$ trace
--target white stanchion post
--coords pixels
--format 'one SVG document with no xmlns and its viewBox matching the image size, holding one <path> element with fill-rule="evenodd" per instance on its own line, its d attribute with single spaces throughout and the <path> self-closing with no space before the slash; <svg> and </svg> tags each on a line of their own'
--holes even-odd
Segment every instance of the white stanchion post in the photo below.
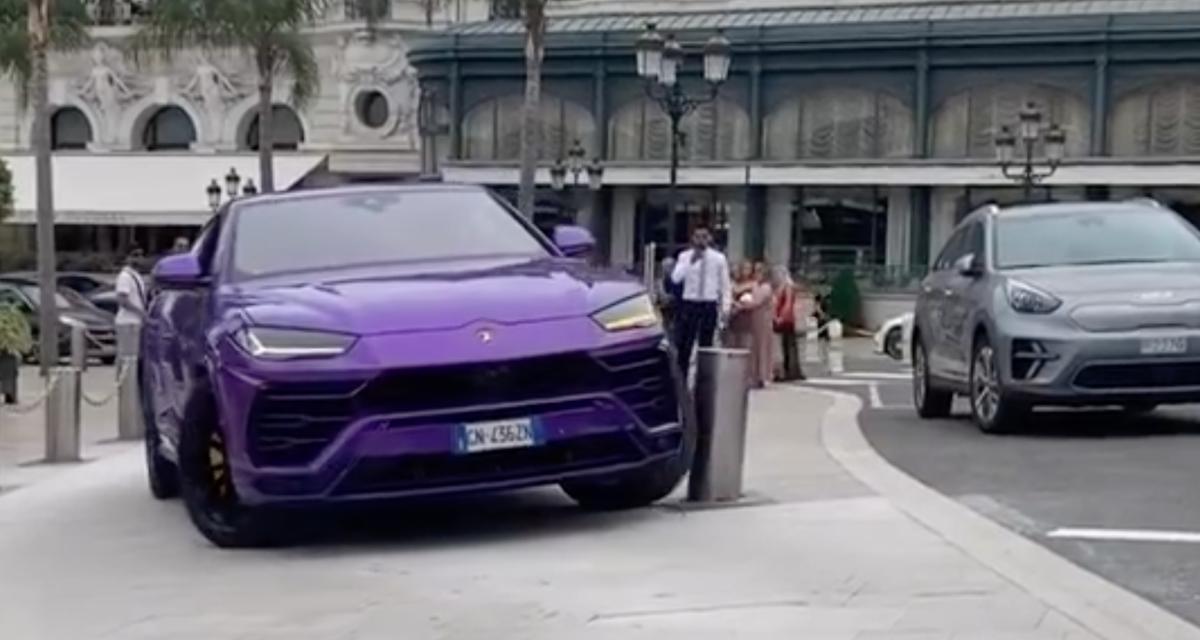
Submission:
<svg viewBox="0 0 1200 640">
<path fill-rule="evenodd" d="M 914 317 L 908 316 L 902 325 L 902 333 L 901 346 L 902 362 L 907 365 L 912 365 L 912 343 L 914 324 Z"/>
<path fill-rule="evenodd" d="M 130 323 L 117 324 L 118 342 L 117 376 L 118 384 L 118 438 L 122 440 L 136 440 L 142 438 L 144 431 L 143 416 L 141 411 L 139 385 L 137 372 L 138 362 L 138 348 L 140 336 L 140 324 Z"/>
</svg>

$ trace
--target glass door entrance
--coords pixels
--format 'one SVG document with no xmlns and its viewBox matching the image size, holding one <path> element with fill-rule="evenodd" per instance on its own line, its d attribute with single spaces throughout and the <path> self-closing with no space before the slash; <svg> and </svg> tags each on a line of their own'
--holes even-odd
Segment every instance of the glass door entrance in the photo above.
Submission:
<svg viewBox="0 0 1200 640">
<path fill-rule="evenodd" d="M 673 227 L 669 204 L 670 198 L 668 189 L 652 189 L 645 192 L 636 209 L 635 254 L 640 261 L 642 254 L 641 248 L 652 242 L 656 247 L 656 259 L 660 261 L 667 256 L 673 256 L 688 244 L 693 230 L 700 226 L 707 226 L 713 233 L 716 245 L 724 248 L 728 241 L 728 204 L 719 199 L 714 189 L 678 189 Z"/>
</svg>

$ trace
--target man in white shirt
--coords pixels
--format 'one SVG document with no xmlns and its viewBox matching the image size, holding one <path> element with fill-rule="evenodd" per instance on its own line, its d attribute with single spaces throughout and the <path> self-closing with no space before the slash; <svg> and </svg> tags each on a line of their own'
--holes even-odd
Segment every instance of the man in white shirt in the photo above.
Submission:
<svg viewBox="0 0 1200 640">
<path fill-rule="evenodd" d="M 712 347 L 719 318 L 727 313 L 731 305 L 731 287 L 729 267 L 726 257 L 719 251 L 711 247 L 711 233 L 707 228 L 699 227 L 693 232 L 691 247 L 678 255 L 671 277 L 672 281 L 682 285 L 683 289 L 675 325 L 675 344 L 680 369 L 685 375 L 689 369 L 693 350 L 697 344 L 701 347 Z"/>
<path fill-rule="evenodd" d="M 140 324 L 145 314 L 147 298 L 146 283 L 139 270 L 144 260 L 144 255 L 141 249 L 133 249 L 126 259 L 125 265 L 117 276 L 115 287 L 119 309 L 116 318 L 116 324 Z"/>
</svg>

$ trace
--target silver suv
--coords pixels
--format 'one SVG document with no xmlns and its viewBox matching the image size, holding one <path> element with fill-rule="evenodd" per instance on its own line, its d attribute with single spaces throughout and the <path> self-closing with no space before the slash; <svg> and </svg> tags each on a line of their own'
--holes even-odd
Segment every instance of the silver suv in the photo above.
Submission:
<svg viewBox="0 0 1200 640">
<path fill-rule="evenodd" d="M 985 207 L 966 217 L 952 234 L 924 282 L 918 299 L 913 336 L 914 398 L 918 413 L 925 418 L 947 417 L 955 394 L 967 395 L 975 423 L 986 433 L 1018 428 L 1034 406 L 1119 406 L 1131 411 L 1150 411 L 1160 404 L 1200 401 L 1200 233 L 1176 213 L 1150 200 L 1116 203 L 1054 203 L 1007 208 Z"/>
</svg>

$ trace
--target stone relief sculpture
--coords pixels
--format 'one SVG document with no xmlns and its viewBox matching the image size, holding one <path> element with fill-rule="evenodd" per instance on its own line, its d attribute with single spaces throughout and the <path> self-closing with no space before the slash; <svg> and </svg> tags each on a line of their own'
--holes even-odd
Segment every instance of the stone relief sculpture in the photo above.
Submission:
<svg viewBox="0 0 1200 640">
<path fill-rule="evenodd" d="M 407 48 L 399 36 L 386 36 L 359 31 L 341 40 L 341 56 L 334 61 L 334 72 L 339 84 L 339 92 L 343 110 L 343 131 L 352 134 L 369 134 L 385 138 L 396 138 L 407 148 L 416 149 L 419 144 L 416 117 L 420 91 L 415 71 L 407 62 Z M 358 121 L 354 101 L 359 90 L 380 90 L 387 96 L 393 115 L 388 125 L 382 129 L 371 129 Z"/>
<path fill-rule="evenodd" d="M 98 138 L 107 144 L 117 143 L 119 125 L 124 107 L 144 95 L 145 91 L 137 83 L 132 75 L 124 72 L 119 62 L 109 63 L 112 51 L 104 42 L 95 44 L 90 54 L 92 66 L 87 78 L 80 85 L 78 91 L 80 97 L 94 106 L 100 120 Z"/>
<path fill-rule="evenodd" d="M 203 112 L 207 121 L 205 141 L 210 144 L 217 142 L 223 127 L 227 111 L 230 105 L 248 94 L 235 83 L 231 77 L 223 72 L 210 61 L 204 53 L 196 53 L 196 65 L 193 75 L 182 84 L 181 93 L 202 107 Z"/>
</svg>

